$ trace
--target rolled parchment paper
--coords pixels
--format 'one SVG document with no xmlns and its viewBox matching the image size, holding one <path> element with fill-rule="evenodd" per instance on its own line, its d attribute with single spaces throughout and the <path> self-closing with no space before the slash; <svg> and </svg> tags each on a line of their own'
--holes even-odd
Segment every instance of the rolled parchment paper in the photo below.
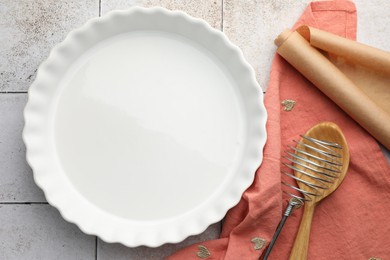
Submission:
<svg viewBox="0 0 390 260">
<path fill-rule="evenodd" d="M 297 29 L 297 32 L 303 36 L 310 44 L 312 46 L 338 56 L 343 57 L 351 62 L 349 63 L 358 64 L 370 68 L 374 71 L 380 71 L 390 76 L 390 53 L 367 45 L 362 44 L 352 40 L 344 38 L 334 34 L 314 28 L 307 26 L 302 26 Z"/>
<path fill-rule="evenodd" d="M 385 111 L 385 109 L 378 105 L 360 88 L 333 63 L 318 50 L 310 44 L 306 37 L 304 29 L 300 29 L 304 31 L 304 37 L 297 31 L 284 30 L 274 42 L 278 47 L 277 52 L 318 88 L 356 121 L 380 142 L 388 149 L 390 149 L 390 113 Z M 390 85 L 388 90 L 390 93 Z M 306 27 L 310 30 L 312 28 Z"/>
<path fill-rule="evenodd" d="M 372 100 L 390 115 L 390 53 L 373 47 L 369 46 L 314 28 L 306 26 L 300 26 L 297 30 L 310 44 L 310 45 L 328 53 L 327 58 L 333 63 L 350 79 Z"/>
</svg>

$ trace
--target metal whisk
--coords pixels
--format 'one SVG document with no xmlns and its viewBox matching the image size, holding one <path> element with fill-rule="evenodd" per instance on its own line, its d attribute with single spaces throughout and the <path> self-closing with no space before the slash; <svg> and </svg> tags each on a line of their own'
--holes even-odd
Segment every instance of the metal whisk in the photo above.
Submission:
<svg viewBox="0 0 390 260">
<path fill-rule="evenodd" d="M 291 197 L 289 201 L 286 209 L 269 246 L 264 256 L 263 260 L 267 260 L 278 237 L 287 219 L 295 209 L 299 208 L 303 205 L 305 201 L 310 201 L 315 197 L 320 195 L 322 191 L 328 189 L 329 185 L 333 183 L 338 177 L 341 167 L 341 156 L 338 150 L 343 148 L 339 144 L 323 140 L 316 139 L 312 137 L 301 135 L 301 141 L 292 140 L 300 147 L 305 149 L 299 149 L 290 145 L 288 147 L 289 149 L 285 151 L 285 155 L 281 156 L 287 161 L 281 163 L 286 167 L 294 171 L 294 175 L 282 169 L 281 172 L 292 180 L 294 184 L 284 181 L 281 182 L 286 188 L 283 192 Z M 304 185 L 305 189 L 299 188 L 296 184 L 299 182 Z"/>
</svg>

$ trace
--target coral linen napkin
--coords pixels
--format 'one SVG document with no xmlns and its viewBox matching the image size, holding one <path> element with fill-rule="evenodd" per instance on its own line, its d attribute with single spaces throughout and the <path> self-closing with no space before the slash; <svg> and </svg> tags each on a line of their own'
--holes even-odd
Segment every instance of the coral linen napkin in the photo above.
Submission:
<svg viewBox="0 0 390 260">
<path fill-rule="evenodd" d="M 339 125 L 343 131 L 349 144 L 351 159 L 349 170 L 343 183 L 335 193 L 318 205 L 313 220 L 309 246 L 308 259 L 386 259 L 390 257 L 390 167 L 375 139 L 282 58 L 276 55 L 273 61 L 269 85 L 264 99 L 269 115 L 267 125 L 268 137 L 264 152 L 264 159 L 255 176 L 254 183 L 245 191 L 239 204 L 229 211 L 223 224 L 223 229 L 219 239 L 200 243 L 184 248 L 167 259 L 208 259 L 245 260 L 258 259 L 265 251 L 281 218 L 287 199 L 282 196 L 280 165 L 282 151 L 295 139 L 299 139 L 299 134 L 305 133 L 310 127 L 321 121 L 332 121 Z M 356 38 L 356 12 L 354 4 L 347 0 L 313 2 L 308 6 L 294 28 L 304 24 L 351 39 Z M 296 210 L 288 219 L 269 259 L 288 259 L 299 226 L 302 210 Z M 291 111 L 284 110 L 282 100 L 295 100 L 295 105 Z"/>
</svg>

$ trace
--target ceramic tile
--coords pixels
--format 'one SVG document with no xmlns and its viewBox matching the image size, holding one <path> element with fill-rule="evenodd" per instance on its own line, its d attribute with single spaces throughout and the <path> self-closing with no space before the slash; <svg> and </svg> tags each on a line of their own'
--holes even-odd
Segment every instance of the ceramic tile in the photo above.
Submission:
<svg viewBox="0 0 390 260">
<path fill-rule="evenodd" d="M 45 201 L 43 193 L 36 185 L 33 180 L 32 172 L 25 159 L 25 147 L 22 138 L 22 132 L 24 124 L 23 117 L 23 109 L 27 99 L 27 94 L 21 94 L 0 94 L 0 101 L 0 156 L 0 202 L 41 202 Z"/>
<path fill-rule="evenodd" d="M 132 6 L 142 6 L 146 7 L 159 6 L 164 7 L 171 10 L 179 10 L 187 12 L 189 15 L 206 20 L 209 24 L 215 28 L 219 29 L 221 28 L 222 4 L 222 0 L 205 0 L 201 1 L 195 0 L 102 0 L 102 14 L 115 9 L 124 9 L 128 8 Z"/>
<path fill-rule="evenodd" d="M 223 30 L 231 40 L 243 50 L 244 55 L 255 70 L 257 78 L 261 87 L 265 90 L 268 84 L 270 68 L 276 49 L 273 42 L 276 37 L 283 29 L 292 27 L 310 1 L 306 0 L 289 1 L 281 0 L 270 1 L 264 0 L 224 0 L 223 25 Z M 385 36 L 390 34 L 390 16 L 387 15 L 390 9 L 390 2 L 383 0 L 368 1 L 360 0 L 355 0 L 358 16 L 358 29 L 357 40 L 375 47 L 390 51 L 390 43 Z"/>
<path fill-rule="evenodd" d="M 298 17 L 299 17 L 309 1 L 310 0 L 300 0 L 294 1 L 276 0 L 272 1 L 264 0 L 224 0 L 223 21 L 223 30 L 232 42 L 241 48 L 248 62 L 253 66 L 259 83 L 264 91 L 268 83 L 271 64 L 276 48 L 273 41 L 283 29 L 290 28 Z"/>
<path fill-rule="evenodd" d="M 48 205 L 0 205 L 0 221 L 1 225 L 0 240 L 0 259 L 15 260 L 25 259 L 34 260 L 48 259 L 65 260 L 73 259 L 88 260 L 95 260 L 95 237 L 84 235 L 75 225 L 65 222 L 61 217 L 57 210 Z"/>
<path fill-rule="evenodd" d="M 390 33 L 390 2 L 385 0 L 374 0 L 370 1 L 362 0 L 355 0 L 357 11 L 358 20 L 357 29 L 357 40 L 362 43 L 370 45 L 374 47 L 389 51 L 390 51 L 390 41 L 388 40 Z"/>
<path fill-rule="evenodd" d="M 182 248 L 197 242 L 218 238 L 222 224 L 218 223 L 210 226 L 206 231 L 201 234 L 196 236 L 192 236 L 188 238 L 182 242 L 177 244 L 167 244 L 157 248 L 140 247 L 134 248 L 128 248 L 122 245 L 118 244 L 109 244 L 99 240 L 98 247 L 98 260 L 111 260 L 109 259 L 122 260 L 128 259 L 135 260 L 161 260 Z"/>
<path fill-rule="evenodd" d="M 99 11 L 99 0 L 87 0 L 83 1 L 71 0 L 66 1 L 46 0 L 31 0 L 25 1 L 1 0 L 0 6 L 0 91 L 26 91 L 35 77 L 37 67 L 48 55 L 51 48 L 62 40 L 69 31 L 83 24 L 90 18 L 97 16 Z"/>
</svg>

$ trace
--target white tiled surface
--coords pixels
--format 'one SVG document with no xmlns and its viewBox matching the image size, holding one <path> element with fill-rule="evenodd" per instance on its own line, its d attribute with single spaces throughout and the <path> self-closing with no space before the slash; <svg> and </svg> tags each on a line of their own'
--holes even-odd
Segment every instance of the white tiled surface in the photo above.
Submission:
<svg viewBox="0 0 390 260">
<path fill-rule="evenodd" d="M 23 109 L 27 100 L 27 94 L 23 93 L 18 93 L 14 94 L 0 94 L 0 169 L 0 203 L 7 203 L 32 202 L 46 202 L 42 191 L 34 183 L 31 169 L 27 164 L 25 158 L 25 147 L 22 140 L 23 118 Z"/>
<path fill-rule="evenodd" d="M 34 79 L 37 67 L 48 55 L 51 48 L 62 40 L 70 30 L 77 28 L 90 18 L 98 16 L 99 12 L 99 0 L 82 0 L 84 1 L 72 0 L 61 1 L 53 0 L 0 0 L 0 91 L 26 91 Z"/>
<path fill-rule="evenodd" d="M 276 48 L 273 44 L 273 40 L 285 29 L 291 27 L 299 17 L 309 1 L 305 0 L 285 1 L 271 1 L 267 0 L 249 1 L 239 1 L 229 0 L 224 2 L 224 20 L 223 27 L 224 31 L 230 39 L 242 49 L 246 58 L 255 69 L 257 79 L 261 87 L 265 90 L 267 86 L 272 59 L 275 53 Z"/>
<path fill-rule="evenodd" d="M 22 110 L 27 99 L 26 91 L 34 78 L 37 67 L 48 54 L 50 48 L 63 39 L 68 31 L 79 26 L 91 18 L 115 9 L 123 9 L 133 5 L 152 6 L 161 6 L 171 9 L 183 10 L 196 17 L 203 18 L 215 28 L 223 30 L 234 43 L 241 47 L 247 59 L 254 68 L 261 87 L 266 89 L 271 62 L 275 50 L 273 40 L 285 27 L 290 27 L 299 16 L 309 1 L 305 0 L 164 0 L 68 0 L 64 1 L 46 0 L 0 0 L 0 259 L 157 259 L 161 259 L 178 249 L 195 242 L 215 238 L 219 235 L 220 223 L 213 225 L 201 235 L 191 237 L 177 245 L 165 245 L 155 249 L 143 247 L 130 249 L 118 244 L 107 244 L 92 236 L 85 235 L 75 226 L 64 221 L 56 210 L 47 204 L 42 192 L 33 182 L 32 173 L 25 160 L 25 149 L 21 137 L 23 125 Z M 390 51 L 390 44 L 388 40 L 390 33 L 390 2 L 386 0 L 356 0 L 358 11 L 358 40 L 365 43 Z"/>
<path fill-rule="evenodd" d="M 31 260 L 50 259 L 66 260 L 73 259 L 95 259 L 95 238 L 84 234 L 74 225 L 65 222 L 61 218 L 57 210 L 46 204 L 35 204 L 33 205 L 0 205 L 0 221 L 1 225 L 0 234 L 0 259 L 27 259 Z"/>
</svg>

